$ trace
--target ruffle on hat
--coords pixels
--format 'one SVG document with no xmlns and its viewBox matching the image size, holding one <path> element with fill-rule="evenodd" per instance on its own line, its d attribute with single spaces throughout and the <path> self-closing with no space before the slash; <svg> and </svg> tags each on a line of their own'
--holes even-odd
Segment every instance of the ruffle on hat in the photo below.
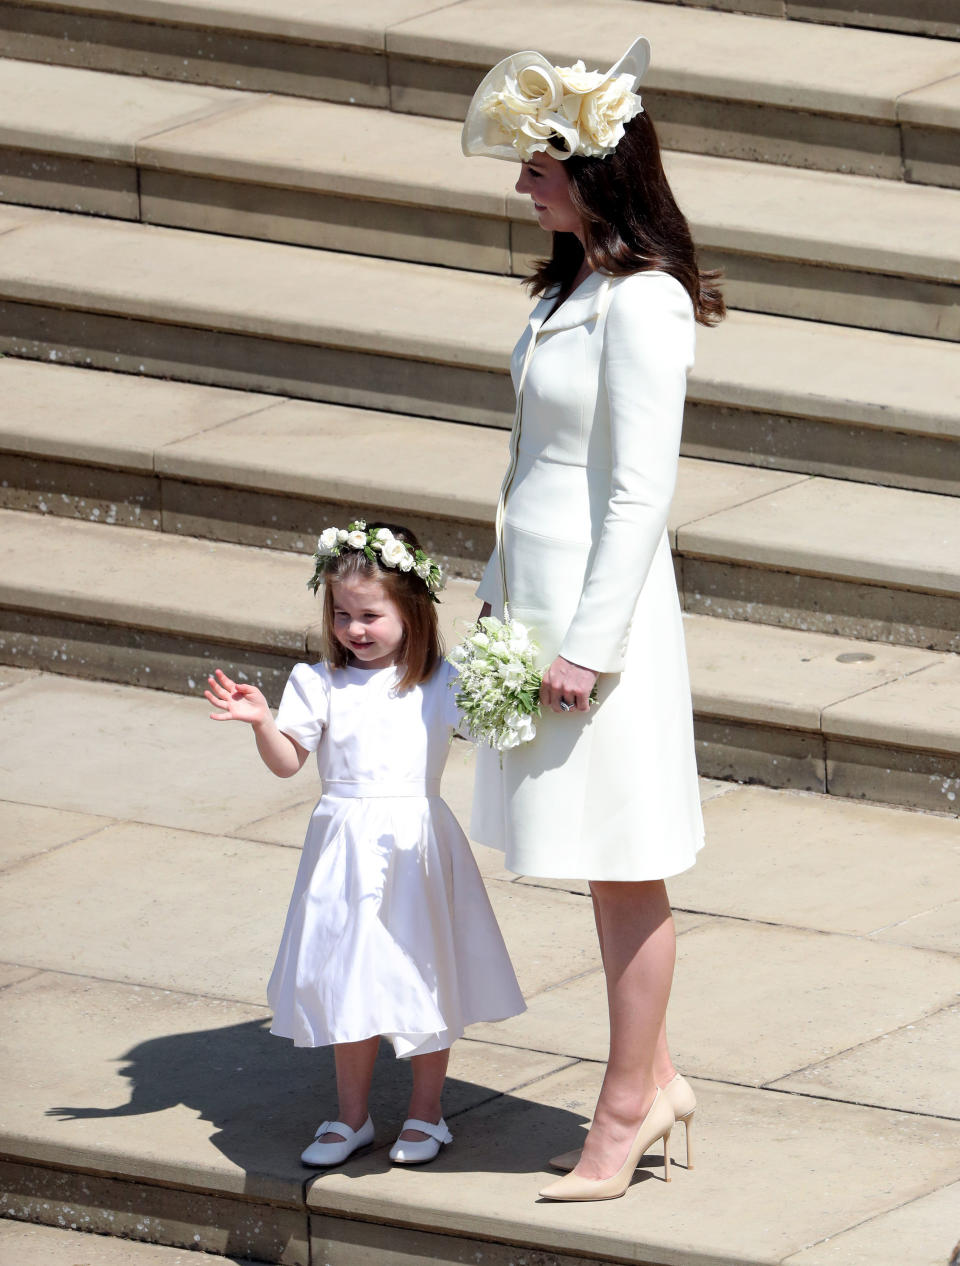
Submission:
<svg viewBox="0 0 960 1266">
<path fill-rule="evenodd" d="M 611 154 L 622 137 L 625 123 L 643 111 L 641 99 L 635 90 L 650 62 L 650 44 L 641 36 L 606 73 L 586 70 L 581 60 L 571 67 L 556 67 L 532 49 L 512 54 L 493 67 L 479 85 L 468 108 L 462 132 L 462 149 L 466 156 L 487 156 L 513 161 L 528 161 L 536 152 L 545 152 L 562 161 L 576 154 L 601 158 Z"/>
</svg>

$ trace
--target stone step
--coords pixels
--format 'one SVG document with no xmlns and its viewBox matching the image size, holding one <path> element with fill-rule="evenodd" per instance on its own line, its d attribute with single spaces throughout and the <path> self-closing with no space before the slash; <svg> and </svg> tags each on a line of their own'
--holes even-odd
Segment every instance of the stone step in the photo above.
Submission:
<svg viewBox="0 0 960 1266">
<path fill-rule="evenodd" d="M 306 10 L 299 0 L 68 0 L 1 0 L 0 18 L 4 47 L 9 56 L 247 90 L 277 92 L 460 120 L 479 79 L 494 61 L 519 48 L 537 48 L 557 64 L 583 57 L 590 66 L 611 65 L 641 31 L 653 42 L 653 61 L 644 96 L 669 148 L 799 166 L 956 186 L 960 181 L 960 49 L 948 42 L 868 30 L 842 29 L 634 0 L 592 0 L 589 26 L 575 0 L 474 0 L 438 7 L 430 0 L 372 0 L 346 8 L 329 0 Z"/>
<path fill-rule="evenodd" d="M 510 165 L 467 161 L 460 153 L 457 123 L 333 104 L 125 78 L 120 102 L 115 74 L 0 60 L 0 193 L 4 200 L 185 228 L 498 273 L 527 273 L 531 259 L 548 250 L 547 238 L 535 224 L 529 200 L 511 190 L 517 172 Z M 690 221 L 706 266 L 723 268 L 727 301 L 733 307 L 944 339 L 960 339 L 960 191 L 696 155 L 667 154 L 668 173 Z"/>
<path fill-rule="evenodd" d="M 907 33 L 947 39 L 960 39 L 960 16 L 952 0 L 657 0 L 662 3 L 795 20 Z"/>
<path fill-rule="evenodd" d="M 507 434 L 500 429 L 456 426 L 435 420 L 140 379 L 15 360 L 0 361 L 0 393 L 7 404 L 0 426 L 0 505 L 13 510 L 309 554 L 321 526 L 364 514 L 411 525 L 430 553 L 455 575 L 477 579 L 492 548 L 496 498 L 507 457 Z M 926 648 L 960 652 L 960 499 L 684 457 L 669 523 L 680 590 L 686 611 Z"/>
<path fill-rule="evenodd" d="M 318 400 L 362 408 L 505 427 L 513 420 L 513 394 L 507 370 L 510 350 L 527 317 L 529 302 L 514 279 L 179 230 L 0 206 L 0 349 L 12 355 Z M 735 311 L 717 330 L 702 331 L 689 389 L 685 446 L 687 454 L 955 494 L 960 490 L 960 389 L 956 345 L 944 340 L 922 339 Z"/>
<path fill-rule="evenodd" d="M 10 1266 L 230 1266 L 238 1261 L 236 1256 L 225 1257 L 218 1253 L 197 1252 L 161 1243 L 138 1242 L 113 1233 L 90 1234 L 31 1221 L 17 1221 L 4 1217 L 0 1222 L 0 1260 Z M 257 1262 L 246 1259 L 250 1266 L 258 1266 Z"/>
<path fill-rule="evenodd" d="M 293 662 L 318 655 L 318 605 L 304 583 L 310 569 L 303 555 L 0 510 L 0 661 L 18 668 L 46 670 L 189 693 L 199 693 L 206 673 L 217 661 L 262 687 L 274 703 Z M 691 614 L 686 619 L 701 773 L 953 812 L 960 789 L 960 656 Z M 441 608 L 446 642 L 457 641 L 478 610 L 472 582 L 453 580 Z"/>
<path fill-rule="evenodd" d="M 576 1143 L 589 1116 L 606 1058 L 607 1010 L 587 885 L 514 877 L 494 850 L 475 851 L 529 1007 L 525 1015 L 499 1025 L 474 1026 L 454 1045 L 443 1107 L 456 1141 L 431 1165 L 414 1172 L 391 1167 L 385 1154 L 404 1116 L 410 1069 L 385 1049 L 376 1064 L 370 1108 L 377 1130 L 374 1148 L 320 1175 L 302 1169 L 297 1155 L 335 1099 L 332 1052 L 298 1049 L 269 1035 L 264 993 L 317 784 L 310 770 L 280 781 L 260 766 L 244 727 L 212 726 L 202 699 L 7 669 L 0 678 L 0 867 L 0 1044 L 9 1092 L 0 1133 L 2 1207 L 10 1217 L 101 1233 L 76 1238 L 68 1266 L 190 1266 L 202 1253 L 304 1266 L 511 1266 L 581 1266 L 595 1261 L 673 1266 L 944 1266 L 957 1228 L 959 1088 L 949 1074 L 957 1044 L 958 820 L 819 795 L 702 781 L 707 844 L 693 869 L 668 881 L 678 938 L 678 965 L 670 1012 L 675 1056 L 697 1090 L 696 1168 L 688 1172 L 679 1129 L 671 1185 L 661 1182 L 656 1147 L 623 1200 L 571 1208 L 535 1199 L 550 1156 Z M 64 1233 L 19 1223 L 0 1225 L 3 1266 L 60 1266 Z M 471 749 L 454 742 L 443 782 L 444 797 L 463 820 L 473 791 Z M 768 1214 L 786 1186 L 792 1198 Z"/>
</svg>

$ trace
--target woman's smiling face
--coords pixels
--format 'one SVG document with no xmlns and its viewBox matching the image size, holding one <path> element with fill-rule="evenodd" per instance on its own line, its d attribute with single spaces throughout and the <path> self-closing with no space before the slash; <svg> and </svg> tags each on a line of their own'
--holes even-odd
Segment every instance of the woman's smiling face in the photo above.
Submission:
<svg viewBox="0 0 960 1266">
<path fill-rule="evenodd" d="M 524 162 L 515 187 L 518 193 L 529 195 L 532 199 L 540 227 L 549 232 L 571 233 L 580 236 L 582 230 L 581 219 L 572 202 L 569 182 L 564 163 L 545 153 L 537 152 L 529 162 Z"/>
</svg>

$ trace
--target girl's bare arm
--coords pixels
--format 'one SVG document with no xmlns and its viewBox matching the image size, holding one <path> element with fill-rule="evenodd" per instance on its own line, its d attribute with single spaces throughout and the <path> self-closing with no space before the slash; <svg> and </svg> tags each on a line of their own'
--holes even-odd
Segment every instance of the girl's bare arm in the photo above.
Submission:
<svg viewBox="0 0 960 1266">
<path fill-rule="evenodd" d="M 238 720 L 251 725 L 259 753 L 266 766 L 278 777 L 288 778 L 299 771 L 310 754 L 293 739 L 278 729 L 262 691 L 247 683 L 235 683 L 218 667 L 213 676 L 208 677 L 209 689 L 204 692 L 206 699 L 218 709 L 210 714 L 211 719 L 218 721 Z"/>
</svg>

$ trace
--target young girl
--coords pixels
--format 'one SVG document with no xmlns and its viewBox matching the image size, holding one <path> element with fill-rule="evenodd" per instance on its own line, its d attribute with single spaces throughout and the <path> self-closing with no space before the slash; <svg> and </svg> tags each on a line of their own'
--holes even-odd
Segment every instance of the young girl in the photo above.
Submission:
<svg viewBox="0 0 960 1266">
<path fill-rule="evenodd" d="M 216 707 L 211 719 L 250 723 L 262 761 L 279 777 L 291 777 L 315 750 L 324 789 L 310 822 L 267 998 L 275 1012 L 271 1031 L 301 1046 L 334 1045 L 339 1120 L 322 1122 L 301 1160 L 311 1166 L 336 1165 L 375 1138 L 367 1102 L 380 1036 L 390 1037 L 398 1057 L 410 1057 L 414 1082 L 406 1121 L 389 1157 L 400 1164 L 430 1161 L 452 1137 L 442 1117 L 441 1098 L 451 1044 L 472 1022 L 504 1019 L 525 1010 L 522 996 L 466 837 L 438 792 L 456 716 L 454 670 L 442 658 L 435 606 L 441 571 L 422 552 L 413 534 L 402 528 L 357 521 L 346 530 L 327 528 L 320 538 L 312 587 L 325 583 L 323 610 L 323 663 L 296 665 L 285 688 L 276 722 L 261 691 L 217 671 L 204 695 Z"/>
</svg>

